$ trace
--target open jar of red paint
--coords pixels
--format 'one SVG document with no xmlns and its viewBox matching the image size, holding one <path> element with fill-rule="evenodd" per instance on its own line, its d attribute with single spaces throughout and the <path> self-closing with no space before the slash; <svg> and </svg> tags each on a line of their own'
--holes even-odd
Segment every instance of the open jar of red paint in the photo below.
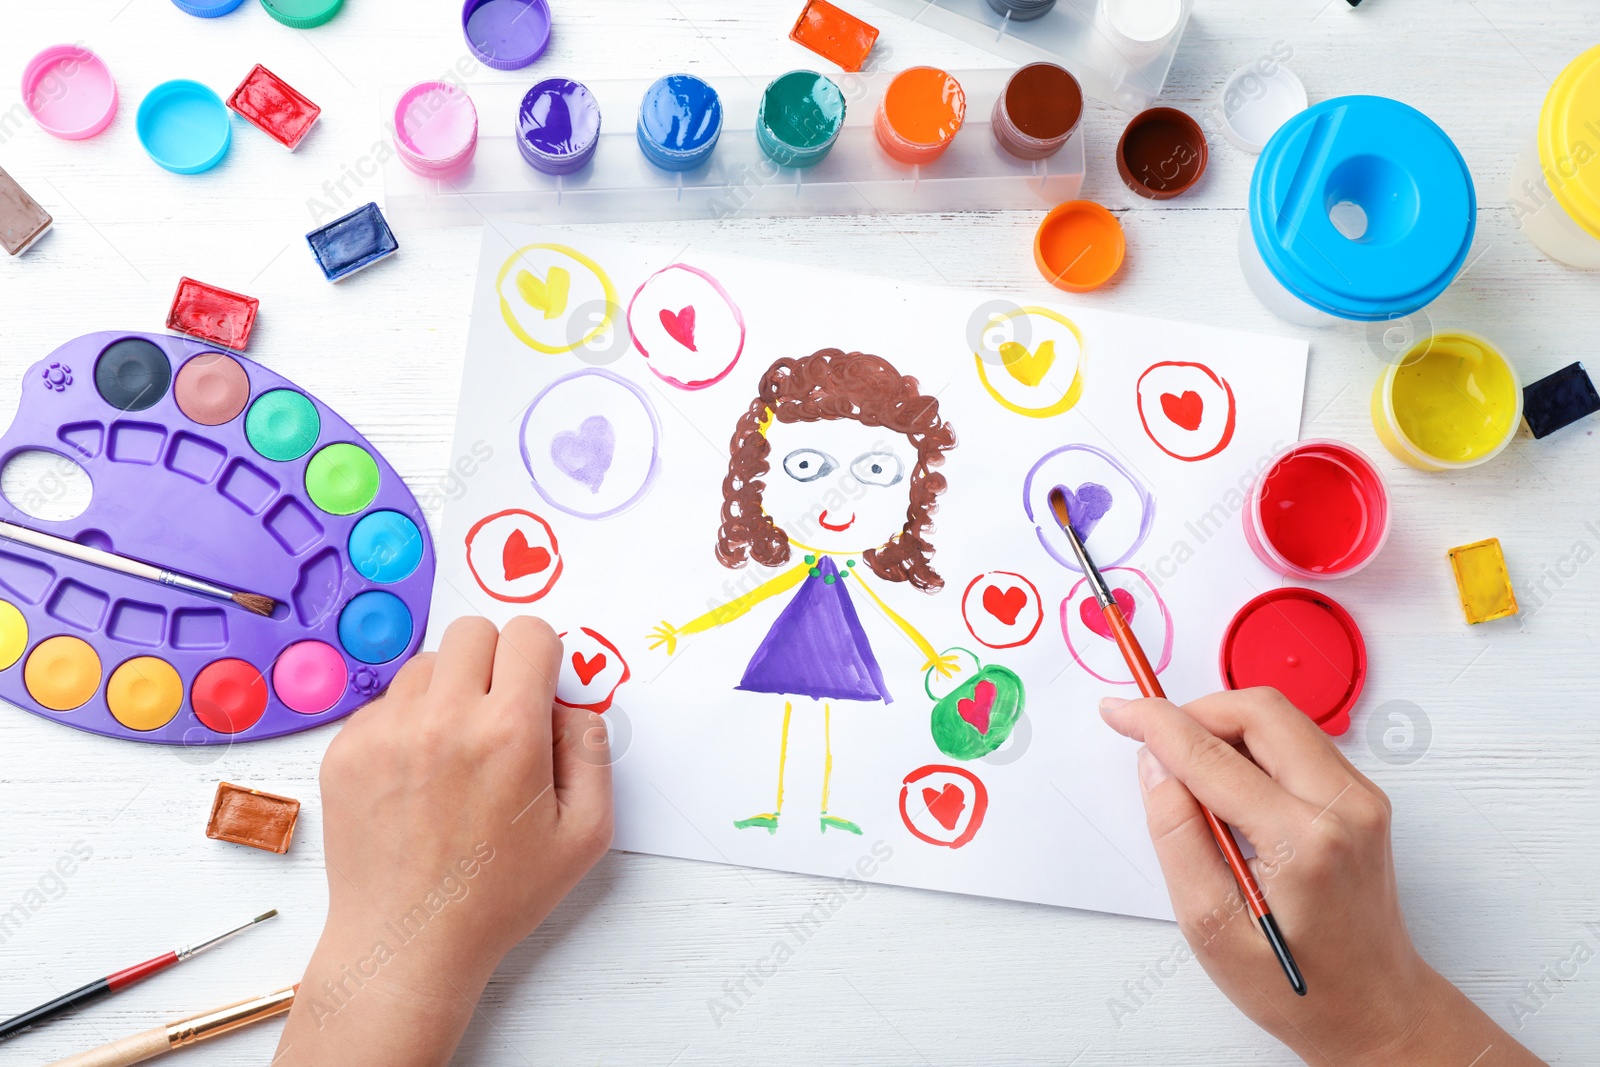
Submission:
<svg viewBox="0 0 1600 1067">
<path fill-rule="evenodd" d="M 1304 580 L 1337 578 L 1356 573 L 1374 559 L 1385 543 L 1389 529 L 1390 511 L 1387 487 L 1379 471 L 1362 452 L 1342 442 L 1320 439 L 1298 442 L 1272 459 L 1254 486 L 1242 514 L 1246 538 L 1257 557 L 1278 573 Z"/>
</svg>

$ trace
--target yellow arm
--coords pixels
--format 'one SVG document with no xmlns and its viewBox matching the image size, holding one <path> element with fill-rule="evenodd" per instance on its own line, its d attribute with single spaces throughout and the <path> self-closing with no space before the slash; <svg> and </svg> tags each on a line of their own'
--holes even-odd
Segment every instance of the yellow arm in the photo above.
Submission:
<svg viewBox="0 0 1600 1067">
<path fill-rule="evenodd" d="M 954 656 L 942 657 L 928 640 L 907 620 L 892 609 L 887 604 L 866 581 L 857 568 L 849 568 L 847 573 L 857 579 L 860 587 L 871 599 L 883 614 L 895 624 L 913 643 L 925 657 L 924 669 L 937 668 L 942 676 L 949 677 L 958 661 Z"/>
<path fill-rule="evenodd" d="M 812 564 L 800 563 L 763 583 L 755 589 L 676 627 L 665 621 L 650 633 L 654 640 L 649 647 L 653 649 L 665 643 L 669 656 L 675 650 L 676 638 L 680 635 L 702 632 L 722 625 L 741 616 L 763 601 L 788 590 L 801 583 L 812 568 Z"/>
</svg>

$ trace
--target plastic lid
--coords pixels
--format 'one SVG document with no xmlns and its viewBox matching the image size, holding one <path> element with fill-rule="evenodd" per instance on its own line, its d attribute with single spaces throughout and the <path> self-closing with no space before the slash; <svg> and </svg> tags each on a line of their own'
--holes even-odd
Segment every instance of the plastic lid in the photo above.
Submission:
<svg viewBox="0 0 1600 1067">
<path fill-rule="evenodd" d="M 501 70 L 514 70 L 530 65 L 546 50 L 551 32 L 551 14 L 546 0 L 464 0 L 462 22 L 466 40 L 473 53 L 489 67 Z"/>
<path fill-rule="evenodd" d="M 1595 167 L 1586 165 L 1594 156 L 1596 131 L 1600 131 L 1600 45 L 1596 45 L 1573 60 L 1556 79 L 1546 97 L 1542 110 L 1538 136 L 1540 161 L 1553 195 L 1572 218 L 1593 236 L 1600 238 L 1600 174 Z"/>
<path fill-rule="evenodd" d="M 338 14 L 345 0 L 261 0 L 261 4 L 272 18 L 285 25 L 300 29 L 314 28 L 327 22 Z"/>
<path fill-rule="evenodd" d="M 1366 680 L 1367 664 L 1365 644 L 1358 626 L 1346 610 L 1326 595 L 1305 588 L 1289 587 L 1269 591 L 1249 601 L 1232 619 L 1222 641 L 1220 663 L 1223 684 L 1228 690 L 1271 685 L 1329 734 L 1343 734 L 1350 725 L 1349 716 Z"/>
<path fill-rule="evenodd" d="M 172 0 L 174 6 L 185 13 L 196 17 L 213 18 L 228 14 L 240 6 L 244 0 Z"/>
<path fill-rule="evenodd" d="M 1288 120 L 1270 139 L 1256 165 L 1250 191 L 1251 228 L 1260 256 L 1274 277 L 1297 298 L 1323 312 L 1347 319 L 1376 321 L 1409 314 L 1428 304 L 1448 286 L 1466 260 L 1475 230 L 1476 199 L 1470 171 L 1452 141 L 1431 119 L 1404 103 L 1376 96 L 1347 96 L 1320 102 Z M 1359 229 L 1336 228 L 1331 210 L 1353 204 L 1363 218 Z"/>
<path fill-rule="evenodd" d="M 1081 292 L 1093 290 L 1108 281 L 1120 267 L 1125 253 L 1125 236 L 1117 217 L 1100 204 L 1085 200 L 1063 202 L 1052 209 L 1041 223 L 1034 239 L 1034 256 L 1036 264 L 1047 280 L 1062 290 Z"/>
<path fill-rule="evenodd" d="M 163 83 L 152 89 L 140 104 L 136 120 L 138 139 L 152 159 L 165 169 L 179 174 L 193 174 L 209 170 L 223 159 L 231 143 L 231 124 L 228 111 L 216 93 L 200 83 L 188 80 L 175 80 Z"/>
<path fill-rule="evenodd" d="M 1277 62 L 1267 71 L 1262 71 L 1263 61 L 1254 61 L 1242 66 L 1229 77 L 1222 88 L 1216 114 L 1223 133 L 1234 146 L 1247 153 L 1259 154 L 1273 134 L 1287 121 L 1307 107 L 1308 97 L 1304 85 L 1294 72 Z"/>
<path fill-rule="evenodd" d="M 41 51 L 25 66 L 21 86 L 23 102 L 41 128 L 59 138 L 77 140 L 92 137 L 108 127 L 117 110 L 118 96 L 114 81 L 102 60 L 91 51 L 76 45 L 55 45 Z"/>
</svg>

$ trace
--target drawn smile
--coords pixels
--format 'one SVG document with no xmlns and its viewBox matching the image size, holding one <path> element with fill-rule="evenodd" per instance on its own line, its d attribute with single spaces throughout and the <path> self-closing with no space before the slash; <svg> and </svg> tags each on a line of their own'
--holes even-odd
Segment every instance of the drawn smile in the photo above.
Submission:
<svg viewBox="0 0 1600 1067">
<path fill-rule="evenodd" d="M 849 528 L 854 522 L 856 517 L 854 513 L 845 521 L 841 524 L 832 523 L 827 520 L 828 512 L 824 510 L 818 518 L 819 524 L 824 528 L 830 531 L 837 532 L 841 532 Z"/>
</svg>

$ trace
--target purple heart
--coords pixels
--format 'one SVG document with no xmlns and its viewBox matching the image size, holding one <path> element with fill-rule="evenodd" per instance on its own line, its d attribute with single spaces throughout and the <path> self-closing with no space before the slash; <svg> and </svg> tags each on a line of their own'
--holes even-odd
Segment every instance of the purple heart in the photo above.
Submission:
<svg viewBox="0 0 1600 1067">
<path fill-rule="evenodd" d="M 615 432 L 609 420 L 600 414 L 583 419 L 578 431 L 564 431 L 551 438 L 550 455 L 553 463 L 560 471 L 589 488 L 591 494 L 597 494 L 613 461 L 615 446 Z"/>
<path fill-rule="evenodd" d="M 1078 486 L 1076 491 L 1064 486 L 1058 486 L 1066 498 L 1068 514 L 1073 528 L 1080 540 L 1086 543 L 1099 522 L 1113 506 L 1112 494 L 1108 488 L 1098 483 L 1086 482 Z"/>
</svg>

